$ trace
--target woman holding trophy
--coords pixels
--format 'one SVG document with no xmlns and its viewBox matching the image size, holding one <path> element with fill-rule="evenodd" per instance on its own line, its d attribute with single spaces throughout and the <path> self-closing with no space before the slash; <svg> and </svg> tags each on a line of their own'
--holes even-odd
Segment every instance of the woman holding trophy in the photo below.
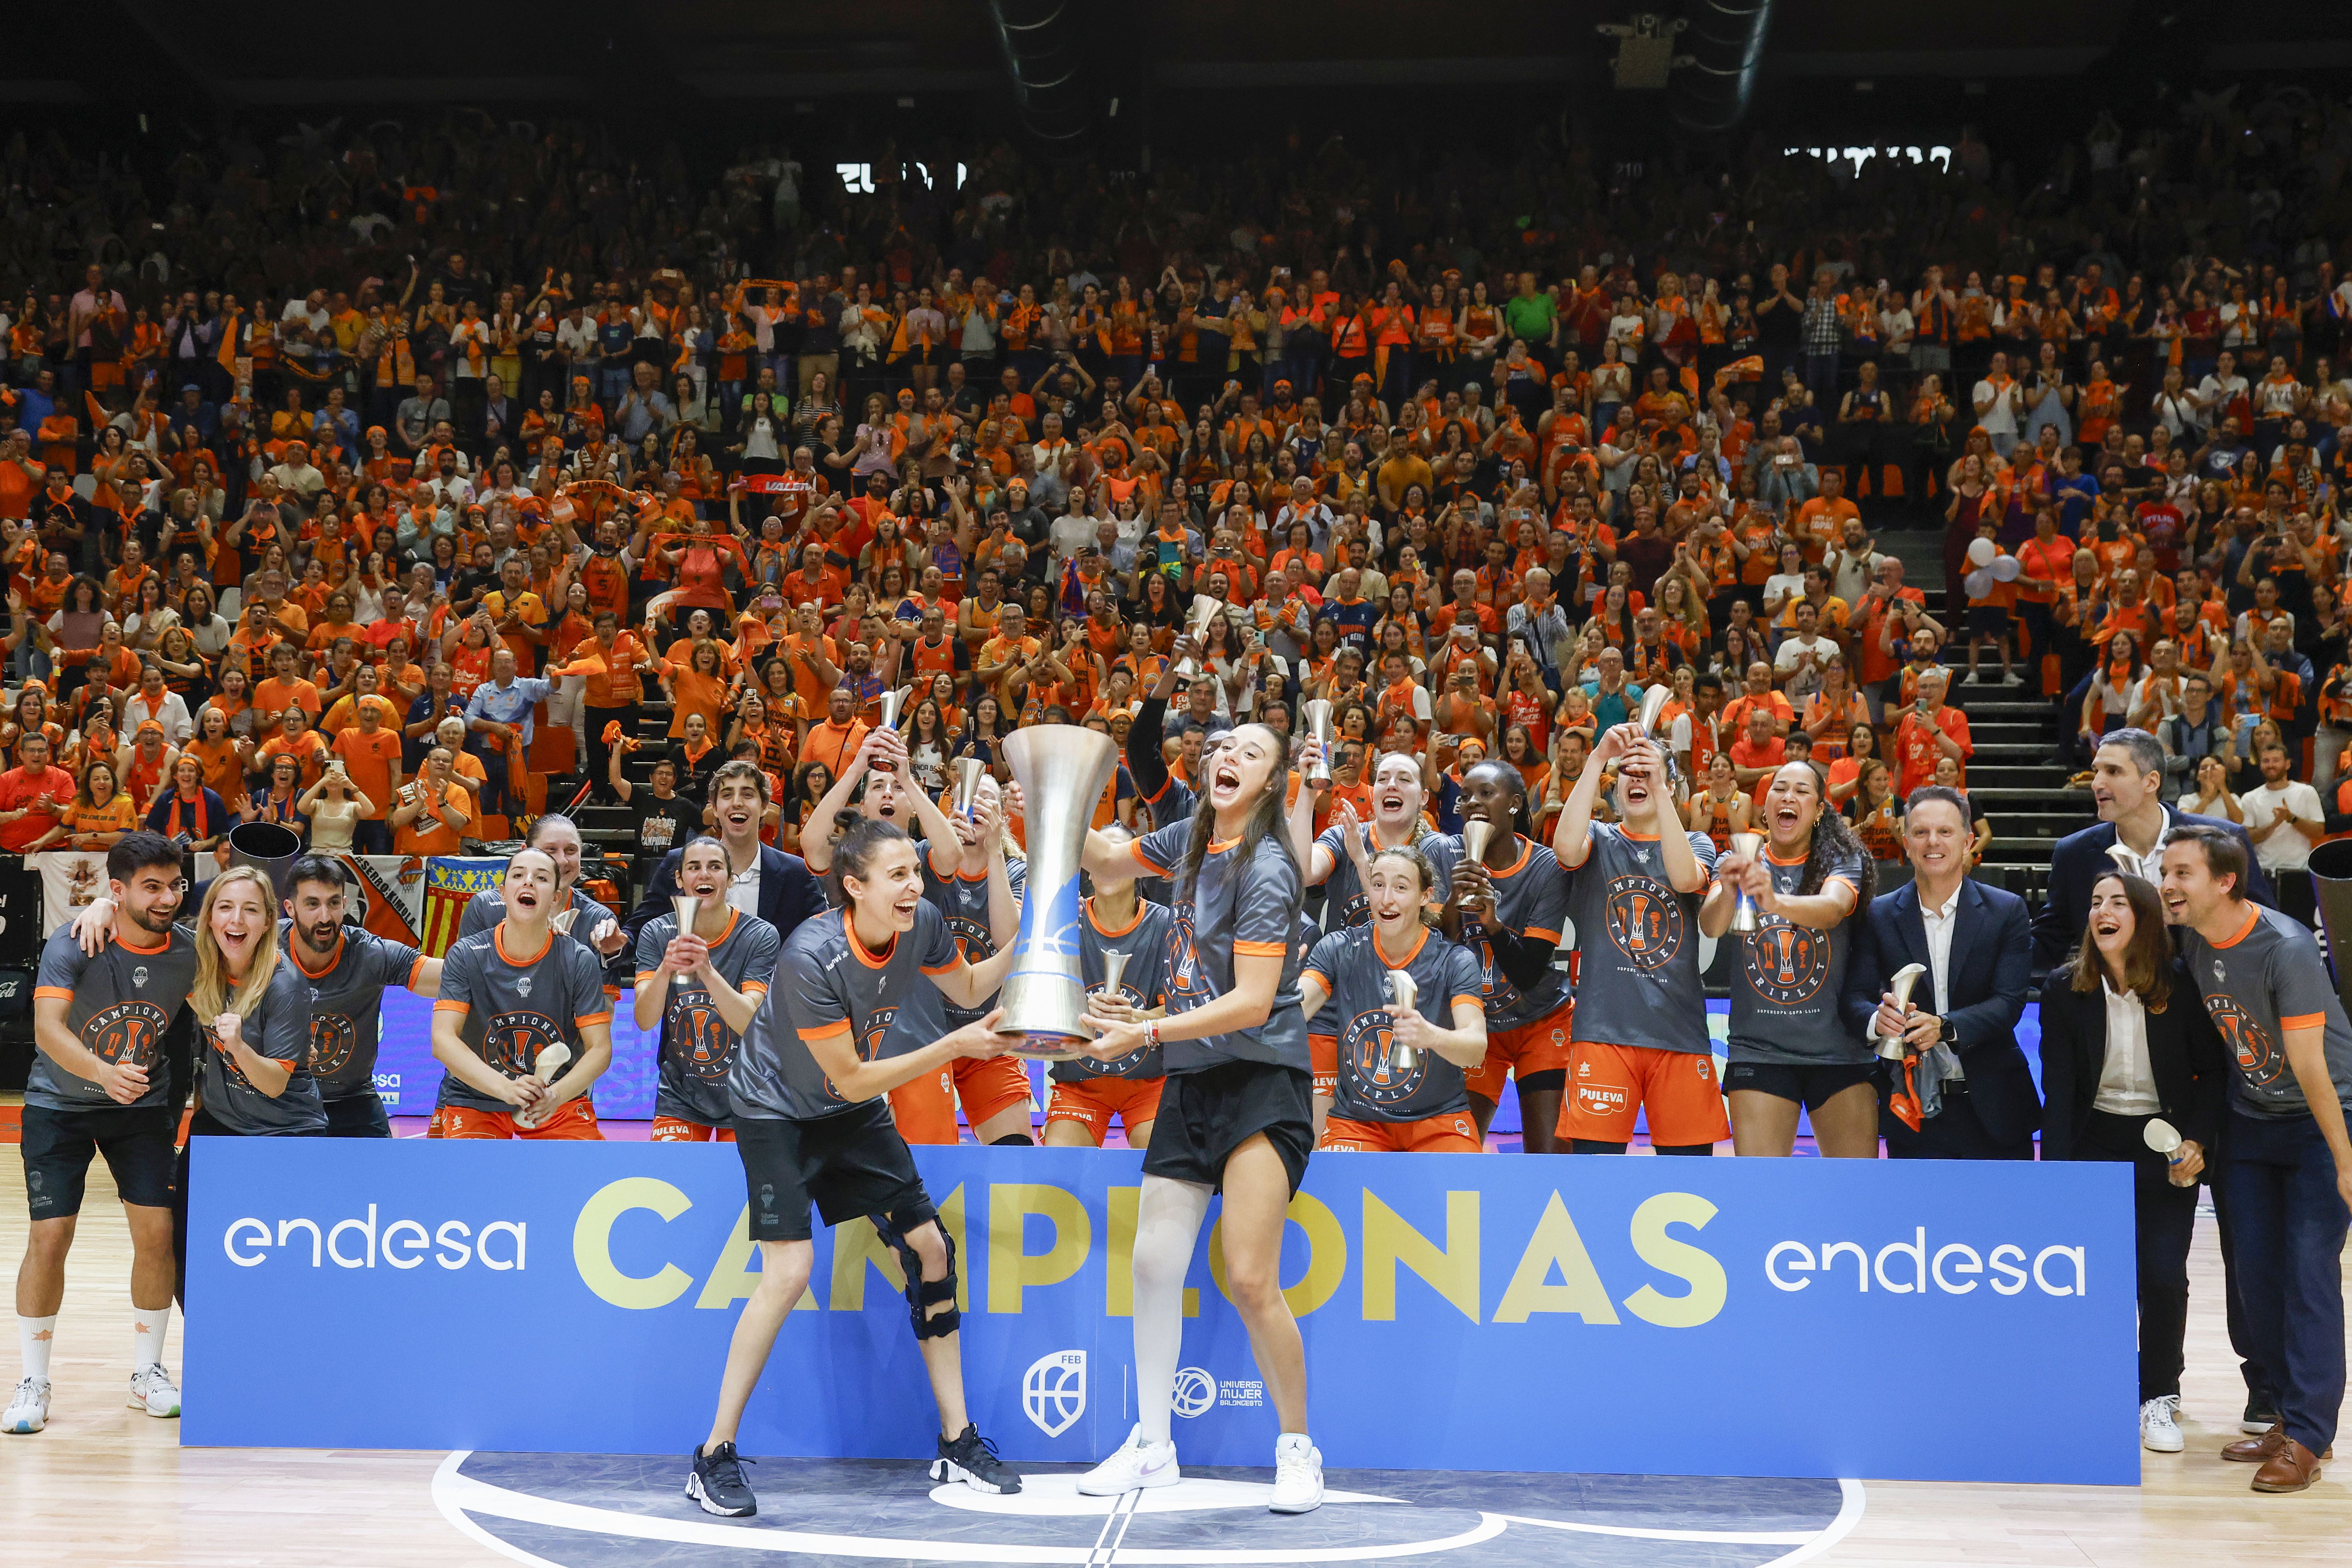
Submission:
<svg viewBox="0 0 2352 1568">
<path fill-rule="evenodd" d="M 1011 898 L 1005 908 L 995 907 L 990 870 L 997 847 L 981 829 L 1000 832 L 998 787 L 983 770 L 976 769 L 976 795 L 951 817 L 914 785 L 904 736 L 887 722 L 869 731 L 816 810 L 812 822 L 876 822 L 908 830 L 919 823 L 924 837 L 921 866 L 926 900 L 938 908 L 966 962 L 988 960 L 1010 941 L 1022 887 L 1018 860 L 1005 863 Z M 1029 1142 L 1030 1081 L 1024 1065 L 1009 1056 L 957 1059 L 937 1073 L 902 1085 L 889 1095 L 899 1133 L 911 1143 L 954 1143 L 959 1138 L 955 1105 L 960 1098 L 975 1134 L 982 1143 Z M 884 1047 L 887 1055 L 912 1049 L 971 1021 L 995 1005 L 992 992 L 969 1007 L 943 1003 L 943 1023 L 929 1005 L 908 1013 Z M 803 852 L 812 872 L 824 877 L 834 866 L 833 846 L 817 833 L 804 835 Z M 896 703 L 886 696 L 886 717 Z"/>
<path fill-rule="evenodd" d="M 1302 875 L 1284 819 L 1287 747 L 1274 731 L 1255 723 L 1239 728 L 1203 764 L 1203 795 L 1194 816 L 1130 842 L 1090 831 L 1082 855 L 1085 870 L 1100 879 L 1169 878 L 1174 886 L 1167 1018 L 1086 1016 L 1097 1037 L 1085 1048 L 1098 1060 L 1117 1060 L 1153 1047 L 1163 1047 L 1167 1079 L 1146 1155 L 1134 1251 L 1134 1328 L 1139 1419 L 1125 1445 L 1077 1482 L 1082 1494 L 1107 1495 L 1174 1484 L 1181 1479 L 1170 1424 L 1181 1348 L 1184 1279 L 1212 1196 L 1222 1190 L 1228 1293 L 1238 1306 L 1279 1421 L 1272 1510 L 1307 1512 L 1322 1501 L 1321 1458 L 1307 1436 L 1304 1345 L 1278 1279 L 1287 1205 L 1301 1183 L 1313 1141 L 1308 1047 L 1300 991 Z"/>
<path fill-rule="evenodd" d="M 1479 1066 L 1487 1052 L 1482 965 L 1470 948 L 1442 938 L 1433 942 L 1423 913 L 1435 890 L 1436 871 L 1422 849 L 1408 846 L 1377 848 L 1360 872 L 1370 898 L 1370 922 L 1332 931 L 1315 944 L 1300 979 L 1305 1005 L 1311 1016 L 1329 999 L 1338 1018 L 1337 1096 L 1318 1147 L 1333 1152 L 1480 1152 L 1483 1146 L 1472 1119 L 1464 1069 Z M 1424 997 L 1453 1025 L 1443 1027 L 1418 1009 Z"/>
<path fill-rule="evenodd" d="M 914 1333 L 940 1417 L 931 1479 L 992 1494 L 1018 1492 L 1022 1484 L 970 1420 L 963 1393 L 953 1246 L 881 1098 L 898 1085 L 939 1071 L 957 1058 L 994 1054 L 996 1015 L 927 1039 L 919 1048 L 884 1058 L 879 1048 L 899 1010 L 943 994 L 969 1007 L 1000 989 L 1013 949 L 976 965 L 966 963 L 938 910 L 924 900 L 919 849 L 894 824 L 852 818 L 832 849 L 844 906 L 803 921 L 782 945 L 772 994 L 756 999 L 720 986 L 709 992 L 725 1024 L 741 1034 L 727 1087 L 750 1199 L 749 1235 L 761 1248 L 760 1283 L 735 1326 L 712 1426 L 691 1458 L 686 1493 L 709 1513 L 740 1518 L 757 1510 L 734 1444 L 740 1419 L 784 1320 L 805 1289 L 814 1264 L 812 1202 L 828 1225 L 867 1215 L 902 1265 Z"/>
<path fill-rule="evenodd" d="M 1556 1152 L 1555 1129 L 1565 1085 L 1573 1008 L 1567 977 L 1551 964 L 1565 931 L 1570 887 L 1551 849 L 1533 842 L 1525 777 L 1515 764 L 1493 759 L 1465 768 L 1459 798 L 1464 831 L 1435 841 L 1452 855 L 1451 890 L 1440 918 L 1446 936 L 1468 948 L 1480 967 L 1488 1035 L 1487 1049 L 1465 1078 L 1481 1145 L 1508 1079 L 1517 1082 L 1527 1152 Z"/>
<path fill-rule="evenodd" d="M 635 947 L 635 1017 L 640 1030 L 658 1030 L 656 1102 L 651 1142 L 733 1142 L 734 1134 L 726 1086 L 740 1033 L 728 1025 L 717 1001 L 722 991 L 756 1001 L 768 991 L 782 943 L 773 926 L 728 903 L 732 874 L 729 855 L 718 838 L 702 835 L 685 847 L 680 861 L 675 912 L 652 918 L 640 930 Z"/>
<path fill-rule="evenodd" d="M 1776 771 L 1766 791 L 1762 833 L 1737 832 L 1715 868 L 1717 880 L 1700 909 L 1699 930 L 1709 938 L 1731 934 L 1737 944 L 1725 1083 L 1737 1155 L 1786 1157 L 1792 1154 L 1801 1109 L 1807 1112 L 1822 1156 L 1876 1158 L 1878 1133 L 1873 1053 L 1846 1029 L 1838 1008 L 1852 946 L 1848 922 L 1874 892 L 1874 874 L 1868 852 L 1827 803 L 1825 779 L 1811 762 L 1791 762 Z"/>
<path fill-rule="evenodd" d="M 1709 1155 L 1727 1129 L 1708 1039 L 1696 918 L 1710 879 L 1716 848 L 1705 834 L 1686 832 L 1675 802 L 1673 763 L 1661 746 L 1636 724 L 1618 724 L 1603 732 L 1561 814 L 1553 842 L 1560 864 L 1575 872 L 1570 907 L 1581 952 L 1571 1045 L 1574 1096 L 1561 1111 L 1559 1130 L 1577 1153 L 1623 1153 L 1631 1141 L 1637 1109 L 1645 1110 L 1653 1149 L 1657 1154 Z M 1616 770 L 1618 823 L 1595 823 L 1591 815 L 1602 773 Z"/>
<path fill-rule="evenodd" d="M 1099 1018 L 1129 1020 L 1166 1015 L 1170 941 L 1174 917 L 1168 906 L 1141 898 L 1137 879 L 1097 876 L 1081 910 L 1080 963 L 1089 1012 Z M 1166 1081 L 1162 1050 L 1148 1047 L 1132 1056 L 1108 1062 L 1087 1057 L 1052 1065 L 1052 1089 L 1044 1131 L 1047 1147 L 1101 1147 L 1114 1113 L 1121 1119 L 1129 1147 L 1148 1148 Z M 1132 844 L 1135 835 L 1115 821 L 1096 831 L 1113 846 Z"/>
</svg>

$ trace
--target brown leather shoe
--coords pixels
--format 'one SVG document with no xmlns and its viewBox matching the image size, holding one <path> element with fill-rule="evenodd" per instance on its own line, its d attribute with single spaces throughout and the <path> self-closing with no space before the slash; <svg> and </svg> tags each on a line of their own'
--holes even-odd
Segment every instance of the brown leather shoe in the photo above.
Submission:
<svg viewBox="0 0 2352 1568">
<path fill-rule="evenodd" d="M 2223 1459 L 2235 1462 L 2265 1463 L 2280 1453 L 2290 1440 L 2286 1438 L 2282 1423 L 2275 1423 L 2260 1436 L 2240 1440 L 2225 1446 L 2221 1454 Z"/>
<path fill-rule="evenodd" d="M 2297 1441 L 2286 1438 L 2281 1450 L 2263 1464 L 2254 1476 L 2252 1485 L 2252 1490 L 2267 1493 L 2290 1493 L 2305 1489 L 2321 1477 L 2321 1459 Z"/>
</svg>

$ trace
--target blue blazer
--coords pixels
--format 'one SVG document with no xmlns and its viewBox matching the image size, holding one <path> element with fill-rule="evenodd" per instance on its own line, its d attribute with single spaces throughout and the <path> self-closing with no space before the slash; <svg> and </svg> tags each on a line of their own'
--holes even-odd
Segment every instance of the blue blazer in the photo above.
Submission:
<svg viewBox="0 0 2352 1568">
<path fill-rule="evenodd" d="M 777 929 L 780 939 L 788 938 L 803 921 L 824 912 L 828 905 L 821 886 L 802 858 L 762 844 L 760 849 L 761 878 L 758 916 Z M 668 851 L 649 879 L 643 900 L 623 924 L 630 944 L 625 954 L 631 953 L 643 925 L 661 915 L 675 913 L 672 901 L 678 890 L 677 874 L 683 848 Z"/>
<path fill-rule="evenodd" d="M 1992 1137 L 2008 1141 L 2031 1134 L 2040 1124 L 2042 1105 L 2014 1029 L 2032 992 L 2031 929 L 2025 901 L 2004 890 L 1968 879 L 1960 886 L 1948 981 L 1955 1052 L 1959 1058 L 1978 1116 Z M 1843 1001 L 1847 1026 L 1864 1039 L 1889 976 L 1908 963 L 1930 964 L 1930 954 L 1916 883 L 1875 898 L 1857 927 Z M 1934 1009 L 1933 984 L 1924 976 L 1912 999 L 1916 1006 Z"/>
<path fill-rule="evenodd" d="M 2041 974 L 2077 956 L 2086 921 L 2089 895 L 2098 877 L 2115 865 L 2106 852 L 2117 837 L 2114 823 L 2100 822 L 2064 837 L 2057 843 L 2045 901 L 2033 921 L 2033 970 Z M 2171 809 L 2171 825 L 2213 827 L 2225 830 L 2239 839 L 2249 864 L 2247 896 L 2259 904 L 2277 908 L 2275 890 L 2256 859 L 2254 847 L 2242 825 Z"/>
</svg>

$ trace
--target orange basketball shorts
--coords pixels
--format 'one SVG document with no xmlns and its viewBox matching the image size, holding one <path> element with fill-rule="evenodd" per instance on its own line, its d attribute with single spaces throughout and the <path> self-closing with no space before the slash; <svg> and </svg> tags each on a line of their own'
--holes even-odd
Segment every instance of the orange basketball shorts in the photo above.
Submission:
<svg viewBox="0 0 2352 1568">
<path fill-rule="evenodd" d="M 1444 1113 L 1411 1121 L 1391 1122 L 1359 1121 L 1332 1116 L 1327 1118 L 1318 1152 L 1480 1152 L 1484 1149 L 1470 1114 L 1464 1111 Z"/>
<path fill-rule="evenodd" d="M 1095 1146 L 1101 1147 L 1114 1114 L 1118 1117 L 1131 1145 L 1135 1143 L 1138 1126 L 1147 1126 L 1157 1117 L 1165 1078 L 1134 1079 L 1097 1077 L 1075 1081 L 1053 1083 L 1046 1120 L 1074 1121 L 1086 1127 Z"/>
<path fill-rule="evenodd" d="M 602 1141 L 603 1137 L 591 1100 L 583 1096 L 567 1101 L 542 1124 L 529 1127 L 519 1123 L 514 1113 L 453 1105 L 436 1108 L 428 1122 L 427 1138 L 486 1140 Z"/>
<path fill-rule="evenodd" d="M 1586 1041 L 1575 1043 L 1557 1131 L 1563 1138 L 1617 1142 L 1632 1141 L 1637 1110 L 1644 1111 L 1652 1144 L 1687 1145 L 1721 1142 L 1730 1133 L 1719 1081 L 1711 1055 Z"/>
<path fill-rule="evenodd" d="M 1469 1092 L 1491 1102 L 1500 1102 L 1507 1079 L 1523 1079 L 1537 1072 L 1565 1069 L 1570 1064 L 1570 1037 L 1574 1003 L 1570 1001 L 1543 1018 L 1517 1027 L 1490 1031 L 1486 1054 L 1479 1065 L 1465 1073 Z"/>
<path fill-rule="evenodd" d="M 960 1141 L 955 1105 L 961 1099 L 966 1121 L 975 1128 L 997 1114 L 1031 1102 L 1032 1088 L 1027 1063 L 1009 1055 L 982 1058 L 958 1058 L 934 1074 L 910 1081 L 889 1092 L 893 1118 L 902 1137 L 908 1144 L 953 1144 Z"/>
<path fill-rule="evenodd" d="M 731 1143 L 737 1140 L 733 1128 L 721 1128 L 667 1115 L 657 1115 L 653 1122 L 649 1137 L 649 1142 L 716 1142 Z"/>
</svg>

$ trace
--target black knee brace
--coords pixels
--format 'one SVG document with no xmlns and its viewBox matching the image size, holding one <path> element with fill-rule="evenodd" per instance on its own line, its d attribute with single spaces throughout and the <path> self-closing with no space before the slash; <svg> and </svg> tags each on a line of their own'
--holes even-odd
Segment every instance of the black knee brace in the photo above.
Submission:
<svg viewBox="0 0 2352 1568">
<path fill-rule="evenodd" d="M 922 1279 L 920 1256 L 887 1214 L 871 1216 L 879 1237 L 897 1254 L 906 1279 L 906 1297 L 909 1307 L 914 1336 L 919 1342 L 953 1334 L 960 1329 L 961 1312 L 957 1304 L 956 1247 L 952 1237 L 940 1226 L 938 1230 L 946 1251 L 947 1270 L 940 1281 L 927 1281 Z M 942 1301 L 948 1302 L 946 1310 L 932 1315 L 928 1309 Z"/>
</svg>

